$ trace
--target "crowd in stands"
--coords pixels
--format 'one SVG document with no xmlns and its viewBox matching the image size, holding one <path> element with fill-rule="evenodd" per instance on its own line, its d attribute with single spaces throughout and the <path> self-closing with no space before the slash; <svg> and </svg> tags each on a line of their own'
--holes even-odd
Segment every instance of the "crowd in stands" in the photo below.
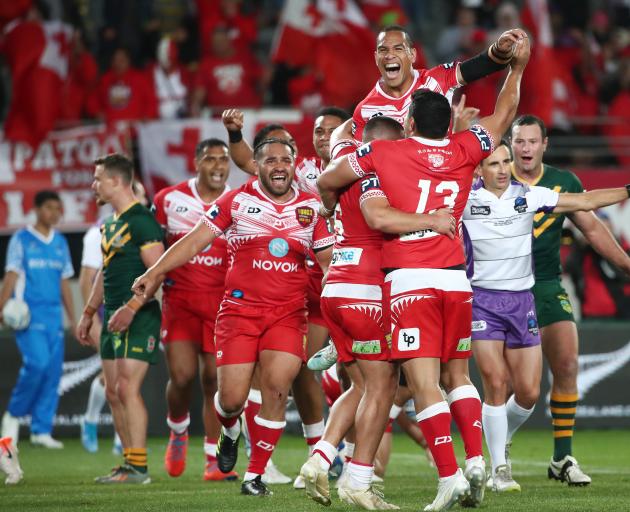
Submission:
<svg viewBox="0 0 630 512">
<path fill-rule="evenodd" d="M 117 121 L 198 116 L 206 110 L 216 116 L 226 107 L 292 106 L 312 112 L 326 103 L 351 108 L 371 87 L 376 76 L 356 74 L 350 67 L 361 49 L 372 51 L 364 38 L 358 48 L 349 50 L 340 39 L 321 40 L 314 61 L 296 66 L 281 50 L 284 0 L 109 0 L 102 2 L 86 0 L 4 0 L 0 2 L 0 24 L 4 27 L 1 48 L 4 63 L 2 105 L 6 120 L 5 139 L 37 142 L 51 127 L 63 127 L 91 120 Z M 555 132 L 610 136 L 609 146 L 620 164 L 630 164 L 627 140 L 630 132 L 630 5 L 620 0 L 585 1 L 547 0 L 552 45 L 544 55 L 549 67 L 533 68 L 524 86 L 537 94 L 524 95 L 523 109 L 543 116 Z M 417 68 L 468 58 L 482 50 L 507 27 L 523 26 L 535 34 L 540 14 L 528 12 L 527 1 L 463 0 L 456 2 L 393 0 L 354 0 L 370 34 L 387 24 L 405 24 L 416 38 Z M 30 95 L 41 94 L 41 87 L 23 86 L 29 78 L 26 62 L 37 58 L 38 42 L 52 36 L 65 63 L 56 64 L 61 80 L 49 97 L 30 102 Z M 468 104 L 480 108 L 480 115 L 487 115 L 493 107 L 494 92 L 501 79 L 500 75 L 463 88 Z M 28 137 L 13 111 L 17 102 L 25 112 L 41 110 L 42 105 L 57 111 L 42 124 L 41 133 Z M 306 5 L 314 27 L 335 10 L 347 9 L 350 2 L 327 0 L 312 2 L 293 2 Z M 65 22 L 52 35 L 50 21 Z M 551 102 L 543 106 L 539 98 L 550 94 Z M 37 29 L 47 19 L 47 28 L 38 36 Z M 443 27 L 429 34 L 426 26 Z M 374 73 L 373 66 L 362 66 Z"/>
</svg>

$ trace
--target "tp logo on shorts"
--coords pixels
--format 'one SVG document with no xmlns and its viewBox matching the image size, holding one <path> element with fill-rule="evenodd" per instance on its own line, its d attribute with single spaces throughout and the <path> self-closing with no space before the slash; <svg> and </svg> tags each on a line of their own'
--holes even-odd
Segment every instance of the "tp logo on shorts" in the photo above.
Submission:
<svg viewBox="0 0 630 512">
<path fill-rule="evenodd" d="M 281 258 L 287 255 L 289 251 L 289 246 L 287 241 L 282 238 L 274 238 L 269 242 L 268 249 L 269 251 L 274 257 Z"/>
<path fill-rule="evenodd" d="M 156 340 L 154 336 L 149 336 L 148 340 L 147 341 L 147 350 L 150 354 L 155 348 Z"/>
<path fill-rule="evenodd" d="M 400 329 L 398 335 L 398 351 L 412 351 L 420 349 L 420 332 L 419 328 L 408 328 L 406 329 Z"/>
</svg>

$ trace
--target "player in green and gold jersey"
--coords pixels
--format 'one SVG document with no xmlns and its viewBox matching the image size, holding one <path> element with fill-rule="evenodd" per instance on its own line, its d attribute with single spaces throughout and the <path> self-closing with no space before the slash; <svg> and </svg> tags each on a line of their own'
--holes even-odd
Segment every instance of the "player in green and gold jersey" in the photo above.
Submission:
<svg viewBox="0 0 630 512">
<path fill-rule="evenodd" d="M 149 365 L 156 363 L 160 331 L 161 314 L 158 302 L 154 299 L 146 301 L 133 295 L 131 287 L 135 279 L 156 262 L 164 251 L 162 230 L 150 211 L 139 203 L 133 192 L 133 165 L 127 157 L 119 154 L 111 154 L 96 160 L 93 187 L 98 201 L 111 204 L 115 213 L 103 222 L 101 247 L 104 265 L 96 278 L 84 311 L 77 328 L 77 336 L 82 343 L 91 344 L 90 331 L 93 315 L 104 301 L 105 313 L 100 339 L 100 348 L 106 387 L 106 395 L 111 408 L 116 429 L 121 438 L 125 462 L 110 474 L 95 480 L 100 483 L 150 483 L 150 478 L 147 469 L 146 442 L 147 412 L 140 390 Z"/>
<path fill-rule="evenodd" d="M 578 363 L 578 338 L 570 300 L 560 281 L 560 243 L 564 214 L 554 214 L 538 213 L 534 218 L 534 239 L 533 248 L 536 284 L 532 290 L 535 297 L 538 322 L 541 331 L 542 347 L 553 376 L 551 389 L 550 408 L 554 430 L 554 453 L 548 469 L 548 477 L 566 482 L 570 485 L 589 485 L 592 479 L 582 471 L 572 455 L 572 440 L 578 397 L 577 383 Z M 548 143 L 545 125 L 538 117 L 525 115 L 514 120 L 511 130 L 511 144 L 514 157 L 513 175 L 517 180 L 533 185 L 541 186 L 561 192 L 582 192 L 583 188 L 578 178 L 571 172 L 557 169 L 541 162 Z M 591 212 L 576 212 L 567 215 L 573 224 L 582 232 L 592 247 L 612 263 L 630 275 L 630 259 L 618 244 L 603 223 Z M 514 410 L 507 413 L 522 416 L 531 413 L 515 404 Z"/>
</svg>

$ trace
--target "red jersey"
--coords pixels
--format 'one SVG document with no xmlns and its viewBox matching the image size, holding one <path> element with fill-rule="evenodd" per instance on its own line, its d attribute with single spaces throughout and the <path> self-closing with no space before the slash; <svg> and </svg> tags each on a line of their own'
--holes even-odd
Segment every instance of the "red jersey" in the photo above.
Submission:
<svg viewBox="0 0 630 512">
<path fill-rule="evenodd" d="M 318 197 L 319 193 L 317 186 L 317 179 L 324 169 L 322 160 L 318 157 L 313 157 L 309 158 L 301 158 L 296 162 L 295 175 L 295 180 L 300 190 L 314 195 Z"/>
<path fill-rule="evenodd" d="M 234 104 L 243 107 L 258 107 L 262 105 L 262 100 L 255 87 L 260 75 L 260 68 L 256 61 L 247 53 L 243 53 L 227 58 L 206 57 L 201 61 L 197 75 L 196 86 L 206 91 L 206 104 L 214 108 L 231 108 Z"/>
<path fill-rule="evenodd" d="M 111 71 L 106 72 L 101 78 L 97 93 L 97 104 L 96 109 L 103 114 L 108 123 L 120 121 L 157 118 L 155 94 L 145 73 L 134 69 L 129 69 L 120 76 Z"/>
<path fill-rule="evenodd" d="M 457 63 L 439 65 L 430 69 L 413 70 L 414 80 L 409 89 L 400 97 L 396 98 L 385 93 L 378 81 L 373 89 L 356 107 L 353 116 L 352 133 L 357 140 L 361 140 L 364 126 L 372 117 L 380 115 L 391 117 L 403 125 L 410 106 L 412 93 L 418 89 L 426 89 L 443 94 L 451 103 L 454 90 L 461 85 L 457 80 Z"/>
<path fill-rule="evenodd" d="M 454 134 L 449 138 L 438 140 L 415 137 L 394 141 L 377 140 L 363 146 L 348 157 L 348 162 L 359 177 L 371 172 L 377 173 L 383 191 L 388 198 L 391 206 L 405 212 L 422 214 L 446 207 L 453 208 L 459 231 L 461 218 L 471 187 L 474 168 L 494 151 L 494 143 L 488 132 L 481 125 L 474 125 L 471 129 Z M 421 230 L 415 232 L 385 237 L 382 254 L 382 268 L 445 268 L 465 264 L 463 249 L 459 236 L 453 239 L 430 230 Z"/>
<path fill-rule="evenodd" d="M 383 240 L 383 234 L 370 228 L 364 218 L 360 206 L 364 200 L 373 197 L 385 197 L 376 174 L 371 174 L 356 182 L 340 194 L 337 209 L 335 215 L 335 243 L 331 262 L 328 273 L 327 283 L 383 284 L 383 275 L 380 263 Z M 344 156 L 353 152 L 353 146 L 347 145 L 334 157 Z"/>
<path fill-rule="evenodd" d="M 319 202 L 314 196 L 300 191 L 292 184 L 295 197 L 286 203 L 276 203 L 263 192 L 257 179 L 252 180 L 241 187 L 224 195 L 206 213 L 202 221 L 218 235 L 225 233 L 228 245 L 229 267 L 226 278 L 226 291 L 225 300 L 238 305 L 263 306 L 280 306 L 306 297 L 307 280 L 305 262 L 309 249 L 318 250 L 331 246 L 335 239 L 329 231 L 326 220 L 318 215 Z"/>
<path fill-rule="evenodd" d="M 195 177 L 179 184 L 159 190 L 154 199 L 154 211 L 156 219 L 165 229 L 167 245 L 171 245 L 184 236 L 195 227 L 211 204 L 205 203 L 198 194 L 195 183 Z M 183 290 L 197 292 L 203 292 L 223 290 L 227 268 L 227 243 L 224 237 L 219 237 L 211 245 L 195 256 L 186 264 L 173 270 L 167 274 L 165 282 L 165 290 Z M 229 189 L 225 189 L 222 198 Z"/>
</svg>

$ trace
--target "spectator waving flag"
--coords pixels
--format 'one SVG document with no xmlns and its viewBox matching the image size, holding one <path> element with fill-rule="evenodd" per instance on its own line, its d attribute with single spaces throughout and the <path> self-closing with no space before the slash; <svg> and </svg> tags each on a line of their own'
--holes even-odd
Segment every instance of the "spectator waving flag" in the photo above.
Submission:
<svg viewBox="0 0 630 512">
<path fill-rule="evenodd" d="M 553 38 L 547 0 L 526 0 L 523 7 L 522 16 L 524 25 L 533 37 L 532 54 L 528 68 L 525 73 L 523 79 L 520 112 L 536 113 L 549 126 L 553 125 L 553 109 L 554 105 L 553 90 L 554 71 L 553 52 Z"/>
<path fill-rule="evenodd" d="M 276 34 L 273 51 L 273 61 L 279 63 L 284 63 L 292 67 L 308 67 L 316 79 L 325 103 L 346 106 L 359 101 L 372 86 L 378 74 L 374 64 L 373 53 L 375 46 L 375 36 L 369 27 L 369 23 L 356 3 L 352 0 L 294 0 L 286 2 Z"/>
<path fill-rule="evenodd" d="M 15 21 L 7 25 L 4 31 L 4 40 L 1 49 L 10 67 L 12 82 L 12 98 L 4 128 L 4 135 L 7 140 L 14 142 L 25 142 L 35 148 L 53 127 L 60 113 L 59 102 L 64 82 L 67 78 L 73 33 L 72 27 L 59 21 L 42 22 L 28 21 Z"/>
</svg>

